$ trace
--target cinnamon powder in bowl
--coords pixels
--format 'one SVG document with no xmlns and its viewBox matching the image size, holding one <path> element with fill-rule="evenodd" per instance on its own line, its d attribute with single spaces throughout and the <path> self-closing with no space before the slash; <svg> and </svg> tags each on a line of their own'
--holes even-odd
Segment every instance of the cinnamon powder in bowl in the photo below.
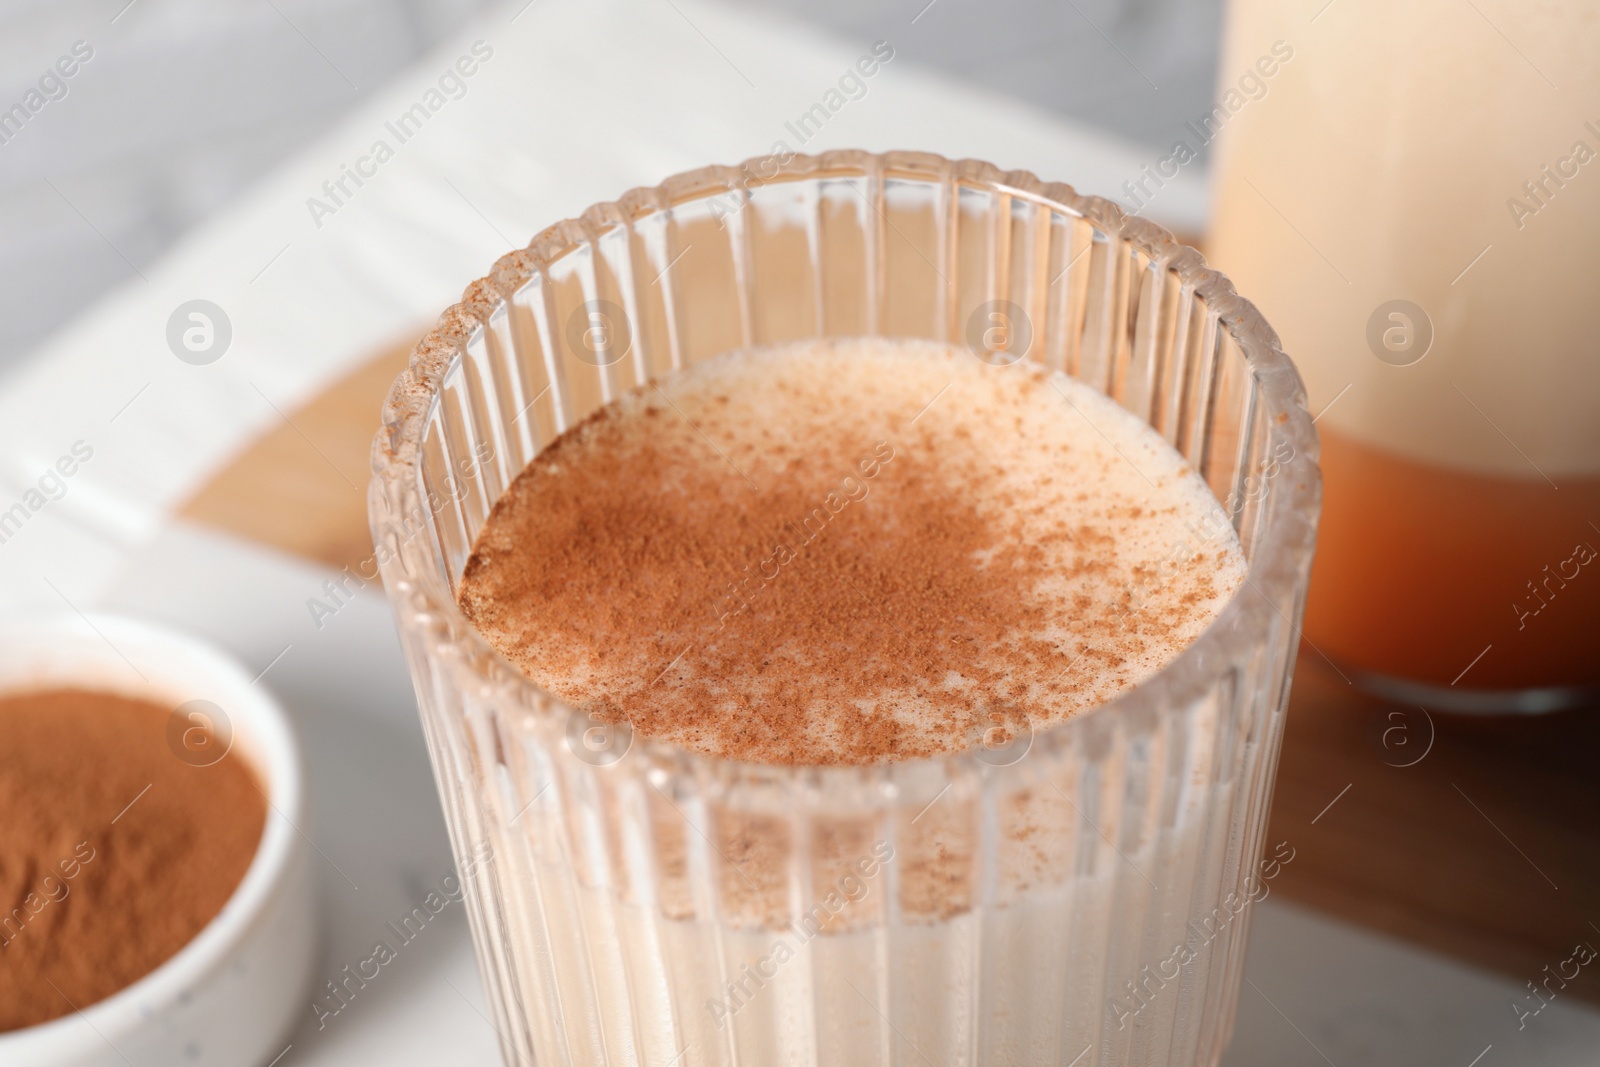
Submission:
<svg viewBox="0 0 1600 1067">
<path fill-rule="evenodd" d="M 180 1063 L 193 1067 L 252 1067 L 278 1056 L 307 1012 L 318 944 L 317 900 L 304 762 L 290 716 L 251 670 L 204 640 L 138 618 L 71 613 L 0 620 L 0 1063 L 7 1067 L 144 1067 Z"/>
<path fill-rule="evenodd" d="M 89 1006 L 138 980 L 174 955 L 217 915 L 242 880 L 260 842 L 267 814 L 265 797 L 250 767 L 201 721 L 178 723 L 182 731 L 171 730 L 172 710 L 143 699 L 88 689 L 49 689 L 0 694 L 0 914 L 0 1032 L 32 1026 Z"/>
</svg>

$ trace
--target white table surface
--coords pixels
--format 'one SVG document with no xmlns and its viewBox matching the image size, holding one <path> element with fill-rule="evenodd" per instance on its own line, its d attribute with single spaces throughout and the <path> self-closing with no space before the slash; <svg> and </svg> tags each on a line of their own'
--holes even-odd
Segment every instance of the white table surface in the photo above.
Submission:
<svg viewBox="0 0 1600 1067">
<path fill-rule="evenodd" d="M 311 834 L 328 858 L 321 879 L 324 977 L 366 953 L 386 922 L 407 911 L 450 869 L 450 857 L 406 673 L 382 595 L 370 588 L 318 630 L 304 605 L 332 572 L 234 539 L 170 522 L 174 506 L 250 441 L 375 349 L 425 324 L 512 243 L 596 200 L 709 161 L 731 162 L 768 151 L 788 118 L 807 110 L 861 52 L 789 25 L 687 0 L 517 0 L 436 53 L 306 153 L 286 161 L 241 205 L 58 334 L 0 396 L 0 511 L 12 505 L 75 440 L 89 442 L 95 455 L 54 499 L 0 543 L 0 612 L 71 603 L 150 615 L 204 633 L 256 667 L 293 710 L 308 752 L 315 795 Z M 1259 908 L 1244 999 L 1229 1065 L 1472 1065 L 1593 1065 L 1600 1057 L 1600 1015 L 1567 1000 L 1555 1003 L 1519 1033 L 1509 1006 L 1514 984 L 1271 900 Z M 1010 101 L 892 62 L 805 147 L 914 147 L 985 158 L 1110 193 L 1146 161 L 1138 151 Z M 319 1029 L 311 1008 L 279 1065 L 497 1063 L 462 912 L 449 910 L 346 1010 Z M 495 50 L 462 97 L 448 105 L 334 216 L 314 225 L 305 203 L 478 39 Z M 174 307 L 196 297 L 222 305 L 234 326 L 231 349 L 209 367 L 184 364 L 166 348 L 165 325 Z M 1165 221 L 1196 229 L 1203 216 L 1203 182 L 1188 175 L 1164 194 Z"/>
</svg>

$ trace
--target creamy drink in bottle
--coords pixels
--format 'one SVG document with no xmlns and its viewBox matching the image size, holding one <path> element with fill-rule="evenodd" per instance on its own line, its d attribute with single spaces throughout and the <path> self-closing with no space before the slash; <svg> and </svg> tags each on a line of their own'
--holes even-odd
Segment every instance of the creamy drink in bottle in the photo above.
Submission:
<svg viewBox="0 0 1600 1067">
<path fill-rule="evenodd" d="M 1536 710 L 1595 696 L 1600 674 L 1593 638 L 1600 626 L 1600 362 L 1600 302 L 1594 295 L 1592 252 L 1600 238 L 1600 8 L 1586 0 L 1340 3 L 1315 17 L 1274 0 L 1235 0 L 1230 7 L 1224 75 L 1249 69 L 1277 43 L 1292 45 L 1292 60 L 1274 65 L 1266 94 L 1225 119 L 1217 155 L 1217 205 L 1206 252 L 1268 316 L 1304 376 L 1323 445 L 1326 502 L 1306 616 L 1306 635 L 1327 655 L 1386 691 L 1437 708 Z"/>
</svg>

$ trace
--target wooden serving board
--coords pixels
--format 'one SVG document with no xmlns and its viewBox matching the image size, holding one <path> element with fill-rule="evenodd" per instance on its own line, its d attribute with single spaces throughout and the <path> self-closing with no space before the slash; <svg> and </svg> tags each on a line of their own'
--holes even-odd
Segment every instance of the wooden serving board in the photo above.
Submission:
<svg viewBox="0 0 1600 1067">
<path fill-rule="evenodd" d="M 1299 656 L 1267 840 L 1290 842 L 1296 855 L 1272 885 L 1285 896 L 1333 915 L 1500 972 L 1518 983 L 1543 981 L 1583 941 L 1600 948 L 1600 709 L 1541 716 L 1478 718 L 1432 714 L 1386 704 L 1357 690 L 1308 647 Z M 180 515 L 338 569 L 372 555 L 366 517 L 369 452 L 384 394 L 405 363 L 412 341 L 384 350 L 263 436 L 185 504 Z M 1600 1005 L 1600 982 L 1586 971 L 1560 991 Z"/>
<path fill-rule="evenodd" d="M 382 403 L 392 383 L 405 368 L 416 337 L 386 349 L 331 386 L 256 441 L 184 503 L 178 515 L 339 569 L 366 560 L 374 553 L 367 520 L 367 488 L 370 477 L 370 447 L 379 426 Z"/>
</svg>

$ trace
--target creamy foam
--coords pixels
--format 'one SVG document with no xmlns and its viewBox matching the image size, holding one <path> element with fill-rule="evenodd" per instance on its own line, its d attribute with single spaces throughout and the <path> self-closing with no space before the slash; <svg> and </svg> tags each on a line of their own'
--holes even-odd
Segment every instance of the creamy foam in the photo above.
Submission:
<svg viewBox="0 0 1600 1067">
<path fill-rule="evenodd" d="M 1143 422 L 1086 386 L 1026 363 L 994 367 L 940 343 L 863 339 L 824 340 L 722 355 L 619 399 L 553 443 L 507 488 L 480 534 L 459 586 L 461 606 L 489 641 L 538 684 L 605 719 L 629 721 L 636 732 L 720 756 L 772 763 L 859 763 L 940 755 L 1047 726 L 1109 699 L 1162 668 L 1202 631 L 1244 580 L 1245 560 L 1215 498 L 1175 451 Z"/>
</svg>

